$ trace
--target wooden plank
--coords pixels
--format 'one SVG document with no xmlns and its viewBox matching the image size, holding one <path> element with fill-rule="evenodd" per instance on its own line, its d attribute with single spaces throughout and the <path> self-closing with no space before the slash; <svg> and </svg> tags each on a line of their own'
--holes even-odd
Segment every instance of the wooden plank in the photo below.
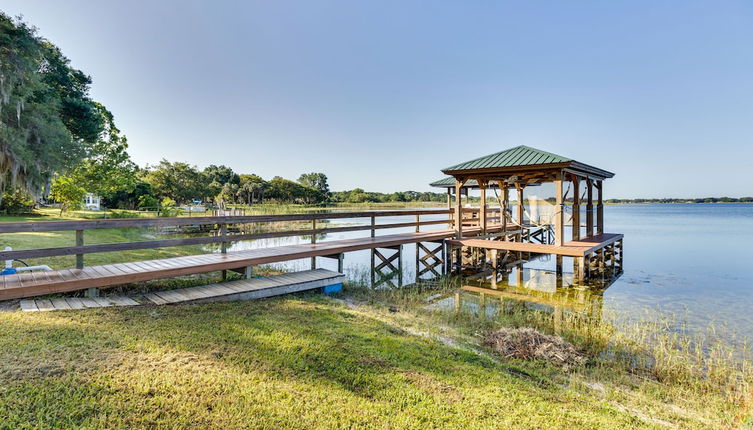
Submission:
<svg viewBox="0 0 753 430">
<path fill-rule="evenodd" d="M 112 306 L 112 305 L 111 301 L 107 298 L 103 297 L 92 297 L 94 298 L 90 298 L 95 301 L 101 307 L 108 307 Z"/>
<path fill-rule="evenodd" d="M 20 303 L 20 308 L 25 312 L 35 312 L 39 311 L 39 310 L 34 300 L 21 300 Z"/>
<path fill-rule="evenodd" d="M 40 299 L 35 301 L 36 305 L 40 312 L 41 311 L 50 311 L 54 310 L 54 307 L 51 301 L 46 299 Z"/>
<path fill-rule="evenodd" d="M 145 298 L 155 304 L 158 305 L 168 304 L 169 302 L 164 299 L 153 293 L 148 293 L 144 295 Z"/>
<path fill-rule="evenodd" d="M 64 298 L 54 298 L 56 299 L 51 299 L 51 301 L 52 305 L 55 310 L 70 310 L 71 308 L 68 304 Z"/>
<path fill-rule="evenodd" d="M 80 302 L 87 308 L 97 308 L 101 307 L 101 304 L 97 301 L 92 298 L 79 298 Z"/>
<path fill-rule="evenodd" d="M 82 309 L 86 308 L 86 307 L 81 300 L 82 299 L 76 298 L 65 298 L 66 302 L 67 302 L 71 309 Z"/>
<path fill-rule="evenodd" d="M 140 304 L 139 303 L 128 297 L 122 296 L 110 296 L 109 299 L 117 306 L 137 306 Z"/>
</svg>

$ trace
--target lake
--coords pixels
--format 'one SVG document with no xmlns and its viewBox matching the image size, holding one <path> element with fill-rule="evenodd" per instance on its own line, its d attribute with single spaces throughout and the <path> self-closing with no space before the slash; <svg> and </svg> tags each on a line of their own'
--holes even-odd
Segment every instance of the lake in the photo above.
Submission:
<svg viewBox="0 0 753 430">
<path fill-rule="evenodd" d="M 753 204 L 642 204 L 638 205 L 609 205 L 605 207 L 605 232 L 624 233 L 624 273 L 603 292 L 602 309 L 624 316 L 638 318 L 649 310 L 654 314 L 674 315 L 691 330 L 704 330 L 711 324 L 723 326 L 748 339 L 753 339 L 753 242 Z M 368 273 L 370 261 L 369 250 L 345 254 L 345 272 L 351 277 L 363 279 L 364 273 Z M 230 250 L 308 242 L 308 238 L 286 238 L 235 243 Z M 541 270 L 554 270 L 553 259 L 545 258 L 525 263 L 522 277 L 526 281 L 536 278 Z M 407 244 L 404 248 L 404 277 L 405 281 L 415 279 L 415 247 Z M 321 241 L 363 236 L 366 231 L 326 235 Z M 307 260 L 277 265 L 288 269 L 306 270 L 311 263 Z M 320 258 L 317 266 L 336 270 L 336 261 Z M 380 223 L 406 222 L 411 220 L 404 217 L 380 219 Z M 379 230 L 379 235 L 413 230 L 409 229 Z M 333 225 L 352 224 L 354 220 L 332 220 Z M 443 218 L 426 216 L 422 220 Z M 566 261 L 565 270 L 572 268 Z M 525 287 L 521 286 L 516 291 L 525 291 Z"/>
</svg>

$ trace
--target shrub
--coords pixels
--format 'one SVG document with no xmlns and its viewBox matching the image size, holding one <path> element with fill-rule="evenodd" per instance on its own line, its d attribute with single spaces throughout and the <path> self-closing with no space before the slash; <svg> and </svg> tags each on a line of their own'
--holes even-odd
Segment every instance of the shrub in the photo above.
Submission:
<svg viewBox="0 0 753 430">
<path fill-rule="evenodd" d="M 83 200 L 86 194 L 86 190 L 78 185 L 75 179 L 68 177 L 58 177 L 53 180 L 50 192 L 50 197 L 57 202 L 60 203 L 61 214 L 66 211 L 79 209 L 82 206 Z"/>
<path fill-rule="evenodd" d="M 31 213 L 35 205 L 35 202 L 31 195 L 25 190 L 18 188 L 10 192 L 3 193 L 2 202 L 0 202 L 0 210 L 1 210 L 9 214 Z"/>
</svg>

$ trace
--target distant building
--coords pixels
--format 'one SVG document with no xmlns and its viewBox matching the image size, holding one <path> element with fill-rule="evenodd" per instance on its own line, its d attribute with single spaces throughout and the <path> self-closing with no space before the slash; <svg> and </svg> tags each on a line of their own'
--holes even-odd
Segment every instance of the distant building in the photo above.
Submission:
<svg viewBox="0 0 753 430">
<path fill-rule="evenodd" d="M 92 193 L 86 193 L 84 200 L 84 205 L 85 209 L 90 210 L 101 210 L 100 201 L 100 196 Z"/>
</svg>

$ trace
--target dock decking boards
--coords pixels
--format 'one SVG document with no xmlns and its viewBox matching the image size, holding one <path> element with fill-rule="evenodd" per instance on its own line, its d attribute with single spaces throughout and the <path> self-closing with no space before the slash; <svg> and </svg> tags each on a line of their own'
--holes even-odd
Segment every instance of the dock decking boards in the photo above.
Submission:
<svg viewBox="0 0 753 430">
<path fill-rule="evenodd" d="M 319 288 L 344 282 L 344 275 L 339 273 L 323 269 L 316 269 L 307 271 L 290 273 L 269 277 L 262 277 L 225 282 L 193 287 L 147 293 L 142 296 L 146 301 L 158 305 L 192 302 L 196 303 L 218 301 L 248 300 L 268 297 Z M 28 300 L 20 300 L 20 306 L 23 311 L 29 312 L 80 309 L 117 306 L 137 306 L 141 304 L 130 297 L 120 296 L 92 298 L 64 298 Z"/>
<path fill-rule="evenodd" d="M 449 240 L 446 242 L 453 246 L 467 246 L 477 248 L 521 252 L 548 254 L 576 257 L 583 257 L 622 239 L 623 234 L 610 234 L 606 233 L 586 238 L 576 241 L 569 241 L 560 246 L 553 245 L 505 241 L 497 241 L 478 239 L 471 239 Z"/>
</svg>

